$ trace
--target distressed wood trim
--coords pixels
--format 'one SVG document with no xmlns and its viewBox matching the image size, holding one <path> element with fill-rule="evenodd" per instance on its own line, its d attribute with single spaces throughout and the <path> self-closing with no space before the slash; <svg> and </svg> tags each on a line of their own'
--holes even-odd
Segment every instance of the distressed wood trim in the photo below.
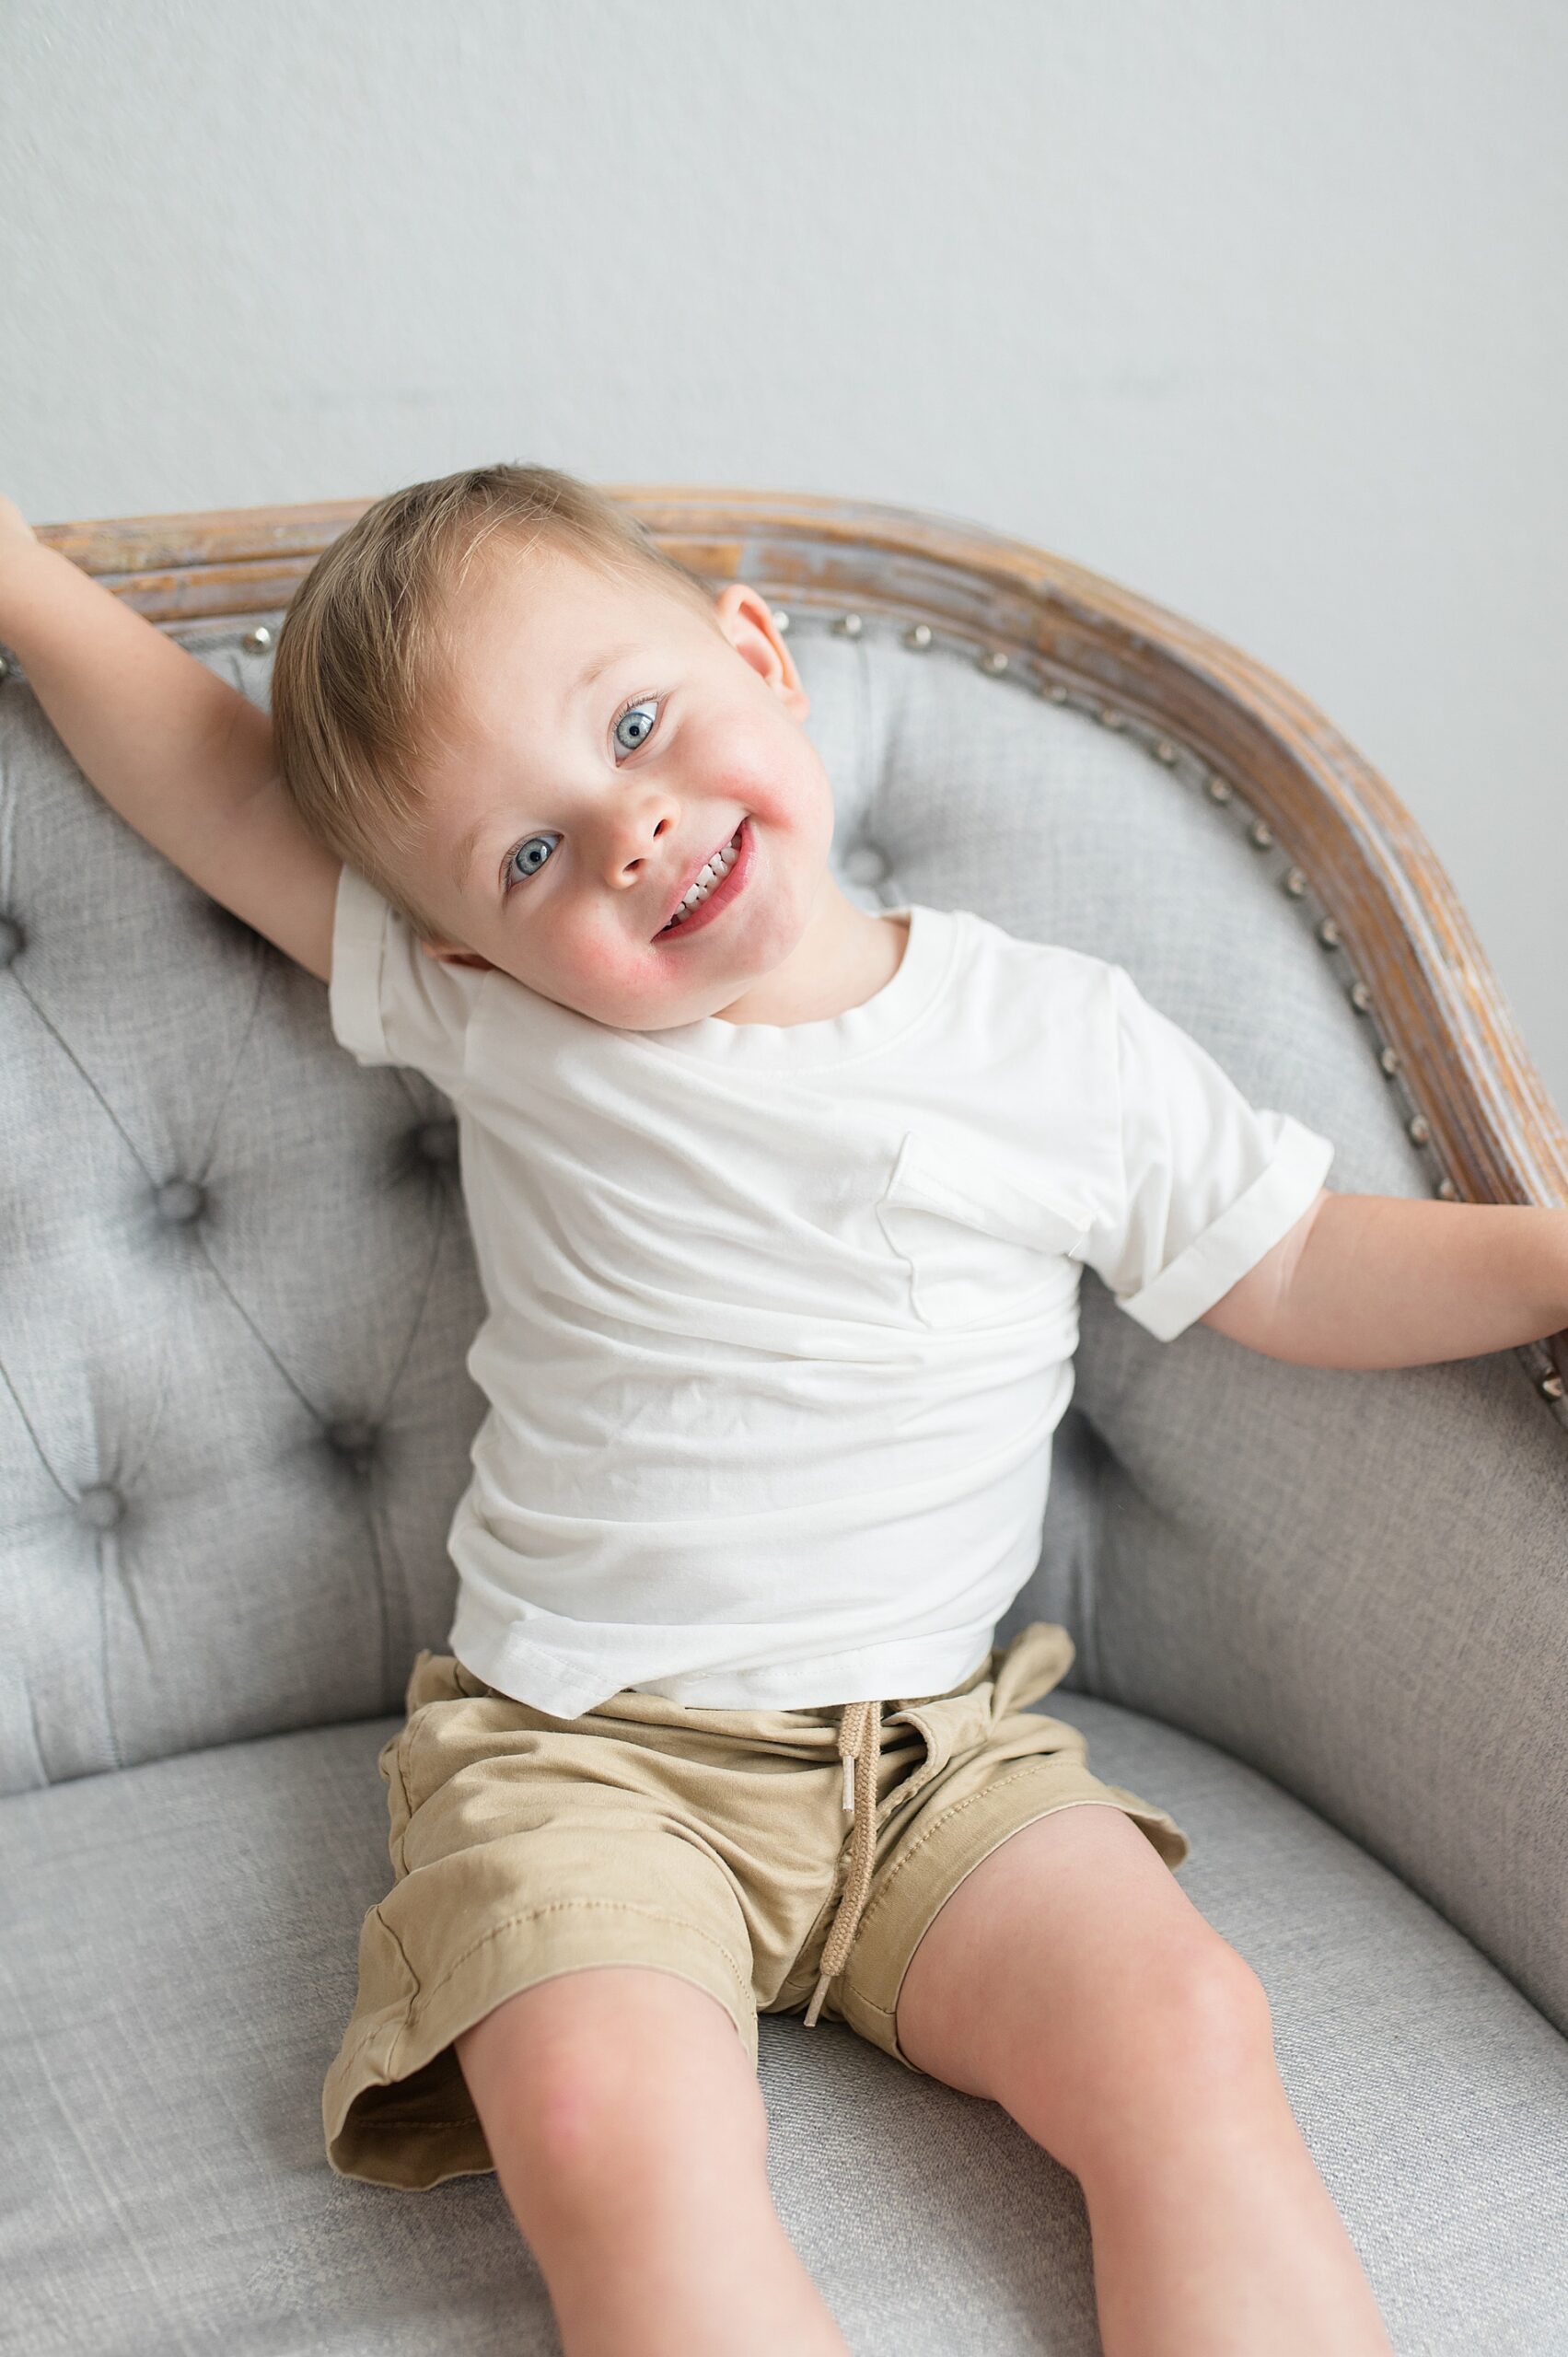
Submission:
<svg viewBox="0 0 1568 2357">
<path fill-rule="evenodd" d="M 1044 692 L 1064 691 L 1107 721 L 1167 740 L 1176 760 L 1200 763 L 1211 793 L 1235 795 L 1270 829 L 1324 942 L 1368 1001 L 1357 1016 L 1374 1028 L 1408 1105 L 1406 1128 L 1433 1167 L 1434 1190 L 1473 1202 L 1568 1206 L 1568 1137 L 1453 886 L 1416 822 L 1381 776 L 1299 690 L 1216 634 L 1061 556 L 970 525 L 901 508 L 784 492 L 607 484 L 672 554 L 715 582 L 743 577 L 786 608 L 927 625 L 939 638 L 1005 656 Z M 319 552 L 371 503 L 359 499 L 288 506 L 98 520 L 39 527 L 39 534 L 155 622 L 176 629 L 219 620 L 276 618 Z M 1568 1332 L 1521 1353 L 1545 1395 L 1568 1423 Z"/>
</svg>

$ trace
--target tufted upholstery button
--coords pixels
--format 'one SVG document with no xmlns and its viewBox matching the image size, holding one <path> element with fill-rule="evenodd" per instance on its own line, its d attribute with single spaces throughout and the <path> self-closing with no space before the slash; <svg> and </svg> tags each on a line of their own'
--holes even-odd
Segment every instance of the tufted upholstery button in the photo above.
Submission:
<svg viewBox="0 0 1568 2357">
<path fill-rule="evenodd" d="M 123 1513 L 123 1500 L 114 1489 L 107 1485 L 98 1485 L 84 1491 L 79 1502 L 82 1519 L 90 1526 L 101 1530 L 110 1529 L 118 1524 Z"/>
<path fill-rule="evenodd" d="M 873 843 L 860 843 L 849 848 L 844 860 L 844 873 L 853 882 L 870 885 L 881 882 L 889 872 L 889 864 L 885 854 Z"/>
<path fill-rule="evenodd" d="M 327 1437 L 330 1445 L 340 1454 L 351 1459 L 358 1460 L 366 1457 L 373 1451 L 376 1436 L 375 1427 L 368 1420 L 347 1418 L 338 1420 L 327 1428 Z"/>
<path fill-rule="evenodd" d="M 25 945 L 25 936 L 21 927 L 12 919 L 0 916 L 0 968 L 9 965 Z"/>
<path fill-rule="evenodd" d="M 457 1122 L 453 1118 L 436 1118 L 423 1123 L 415 1133 L 415 1144 L 420 1154 L 433 1165 L 449 1165 L 459 1161 L 459 1154 Z"/>
<path fill-rule="evenodd" d="M 182 1223 L 195 1219 L 204 1210 L 206 1199 L 204 1190 L 194 1182 L 183 1179 L 172 1179 L 158 1187 L 157 1200 L 160 1215 L 171 1223 Z"/>
</svg>

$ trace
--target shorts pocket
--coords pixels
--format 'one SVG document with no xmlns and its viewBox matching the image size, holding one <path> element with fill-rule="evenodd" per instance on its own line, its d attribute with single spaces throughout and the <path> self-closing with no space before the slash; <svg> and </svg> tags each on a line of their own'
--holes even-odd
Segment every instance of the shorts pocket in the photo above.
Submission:
<svg viewBox="0 0 1568 2357">
<path fill-rule="evenodd" d="M 421 1652 L 407 1688 L 405 1722 L 380 1749 L 378 1770 L 388 1788 L 390 1854 L 400 1875 L 404 1872 L 403 1843 L 412 1817 L 467 1756 L 453 1714 L 466 1713 L 472 1699 L 470 1686 L 489 1693 L 452 1655 Z"/>
<path fill-rule="evenodd" d="M 1063 1189 L 1045 1180 L 1005 1175 L 974 1147 L 924 1131 L 905 1132 L 889 1180 L 874 1209 L 885 1237 L 909 1270 L 912 1305 L 921 1322 L 938 1329 L 981 1322 L 1075 1303 L 1092 1212 Z"/>
<path fill-rule="evenodd" d="M 389 1854 L 399 1876 L 406 1870 L 403 1863 L 402 1845 L 412 1813 L 404 1773 L 404 1756 L 407 1724 L 382 1747 L 377 1762 L 379 1772 L 386 1786 L 389 1816 Z"/>
</svg>

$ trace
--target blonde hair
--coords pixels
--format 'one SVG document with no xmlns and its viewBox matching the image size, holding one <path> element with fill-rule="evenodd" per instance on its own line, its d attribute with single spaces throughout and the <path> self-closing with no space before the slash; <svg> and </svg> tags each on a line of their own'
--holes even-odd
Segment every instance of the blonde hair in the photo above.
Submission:
<svg viewBox="0 0 1568 2357">
<path fill-rule="evenodd" d="M 428 808 L 418 773 L 439 740 L 440 712 L 455 654 L 446 625 L 447 602 L 481 547 L 497 534 L 527 550 L 541 543 L 575 555 L 614 578 L 640 571 L 713 616 L 713 594 L 698 576 L 667 555 L 630 513 L 594 487 L 547 467 L 501 463 L 417 483 L 377 501 L 325 550 L 296 589 L 282 626 L 271 680 L 274 737 L 285 788 L 308 831 L 369 880 L 422 936 L 436 937 L 448 930 L 424 908 L 407 878 Z"/>
</svg>

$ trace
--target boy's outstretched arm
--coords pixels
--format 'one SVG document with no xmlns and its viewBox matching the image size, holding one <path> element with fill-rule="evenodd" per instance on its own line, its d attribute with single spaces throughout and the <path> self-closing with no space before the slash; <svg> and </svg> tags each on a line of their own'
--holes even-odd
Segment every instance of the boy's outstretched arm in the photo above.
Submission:
<svg viewBox="0 0 1568 2357">
<path fill-rule="evenodd" d="M 61 554 L 39 541 L 13 503 L 0 496 L 0 639 L 15 650 L 50 721 L 95 789 L 135 830 L 210 894 L 325 981 L 329 978 L 332 918 L 341 864 L 306 832 L 286 799 L 276 773 L 271 717 Z"/>
<path fill-rule="evenodd" d="M 1461 1203 L 1323 1191 L 1296 1228 L 1200 1321 L 1264 1354 L 1295 1364 L 1339 1369 L 1388 1369 L 1477 1356 L 1553 1337 L 1568 1328 L 1568 1208 Z"/>
<path fill-rule="evenodd" d="M 11 502 L 0 499 L 0 638 L 14 648 L 55 729 L 94 786 L 140 833 L 176 861 L 200 808 L 245 799 L 273 774 L 271 720 L 225 681 L 64 557 L 38 540 Z"/>
</svg>

